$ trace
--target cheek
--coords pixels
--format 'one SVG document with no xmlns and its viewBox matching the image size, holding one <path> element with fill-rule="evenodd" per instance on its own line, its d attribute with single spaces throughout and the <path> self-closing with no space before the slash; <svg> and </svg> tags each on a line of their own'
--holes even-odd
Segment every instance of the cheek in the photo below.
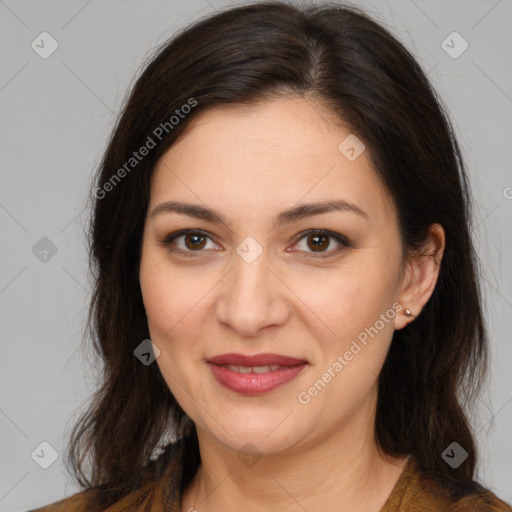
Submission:
<svg viewBox="0 0 512 512">
<path fill-rule="evenodd" d="M 308 323 L 313 322 L 318 325 L 320 330 L 325 332 L 325 338 L 344 340 L 351 339 L 367 327 L 374 324 L 376 320 L 392 306 L 395 289 L 391 272 L 376 271 L 377 265 L 364 264 L 335 270 L 319 275 L 318 279 L 313 276 L 303 277 L 295 281 L 294 291 L 300 299 L 297 303 L 302 304 L 301 308 L 305 317 L 309 318 Z"/>
<path fill-rule="evenodd" d="M 154 255 L 149 254 L 142 257 L 139 276 L 142 295 L 147 316 L 150 338 L 160 349 L 160 354 L 156 362 L 168 386 L 179 402 L 186 400 L 186 396 L 181 396 L 183 385 L 188 389 L 194 389 L 193 369 L 195 360 L 201 355 L 195 352 L 200 349 L 194 341 L 198 338 L 198 331 L 201 324 L 197 316 L 201 314 L 201 298 L 204 294 L 204 279 L 192 279 L 189 273 L 185 278 L 183 272 L 176 271 L 169 263 L 164 261 Z"/>
<path fill-rule="evenodd" d="M 187 325 L 194 313 L 194 309 L 200 306 L 200 300 L 207 290 L 208 279 L 195 277 L 193 272 L 175 269 L 163 256 L 146 251 L 142 256 L 139 276 L 142 296 L 150 327 L 158 337 L 166 337 L 171 336 L 183 326 Z"/>
</svg>

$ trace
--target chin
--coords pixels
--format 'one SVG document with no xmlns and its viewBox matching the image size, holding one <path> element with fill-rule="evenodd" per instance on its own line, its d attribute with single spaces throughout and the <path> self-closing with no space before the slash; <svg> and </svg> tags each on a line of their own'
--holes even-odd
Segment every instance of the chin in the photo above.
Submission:
<svg viewBox="0 0 512 512">
<path fill-rule="evenodd" d="M 301 436 L 299 432 L 291 431 L 286 427 L 294 426 L 294 422 L 290 422 L 287 426 L 283 420 L 287 414 L 282 414 L 277 420 L 275 414 L 264 415 L 259 413 L 257 419 L 253 411 L 252 417 L 233 415 L 229 417 L 229 422 L 225 422 L 222 426 L 216 423 L 214 425 L 209 422 L 202 430 L 206 430 L 207 434 L 226 447 L 237 452 L 243 451 L 263 455 L 278 453 L 294 445 Z"/>
</svg>

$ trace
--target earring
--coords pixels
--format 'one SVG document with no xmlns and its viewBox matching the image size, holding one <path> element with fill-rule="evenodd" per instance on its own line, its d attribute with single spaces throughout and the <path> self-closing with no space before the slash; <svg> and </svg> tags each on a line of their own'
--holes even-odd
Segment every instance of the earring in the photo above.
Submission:
<svg viewBox="0 0 512 512">
<path fill-rule="evenodd" d="M 404 311 L 404 313 L 405 315 L 410 317 L 414 316 L 412 312 L 411 313 L 410 309 L 406 308 Z"/>
</svg>

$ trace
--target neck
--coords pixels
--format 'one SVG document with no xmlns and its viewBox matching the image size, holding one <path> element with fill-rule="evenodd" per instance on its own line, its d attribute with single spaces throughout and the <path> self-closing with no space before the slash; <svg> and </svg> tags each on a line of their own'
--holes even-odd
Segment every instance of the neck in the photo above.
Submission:
<svg viewBox="0 0 512 512">
<path fill-rule="evenodd" d="M 341 512 L 379 512 L 392 491 L 406 464 L 407 458 L 395 459 L 380 453 L 374 438 L 374 421 L 368 423 L 368 417 L 362 414 L 358 417 L 351 418 L 350 423 L 342 426 L 336 424 L 321 438 L 316 437 L 302 441 L 286 452 L 265 454 L 252 461 L 241 461 L 236 452 L 219 443 L 204 430 L 197 428 L 201 462 L 198 471 L 182 497 L 182 511 L 230 512 L 241 509 L 248 512 L 282 511 L 313 510 L 329 510 L 336 503 L 335 509 Z"/>
</svg>

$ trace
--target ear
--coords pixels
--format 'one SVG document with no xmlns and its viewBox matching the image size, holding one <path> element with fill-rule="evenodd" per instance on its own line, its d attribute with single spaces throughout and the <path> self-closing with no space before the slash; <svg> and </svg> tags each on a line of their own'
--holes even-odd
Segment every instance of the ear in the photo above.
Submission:
<svg viewBox="0 0 512 512">
<path fill-rule="evenodd" d="M 438 278 L 445 245 L 445 233 L 443 228 L 440 224 L 436 223 L 429 226 L 429 234 L 424 246 L 421 250 L 418 250 L 408 256 L 403 275 L 400 291 L 400 295 L 398 301 L 403 307 L 399 314 L 395 316 L 395 329 L 401 329 L 419 315 L 423 307 L 427 303 L 433 292 Z M 408 316 L 404 313 L 407 308 L 412 312 L 413 316 Z"/>
</svg>

